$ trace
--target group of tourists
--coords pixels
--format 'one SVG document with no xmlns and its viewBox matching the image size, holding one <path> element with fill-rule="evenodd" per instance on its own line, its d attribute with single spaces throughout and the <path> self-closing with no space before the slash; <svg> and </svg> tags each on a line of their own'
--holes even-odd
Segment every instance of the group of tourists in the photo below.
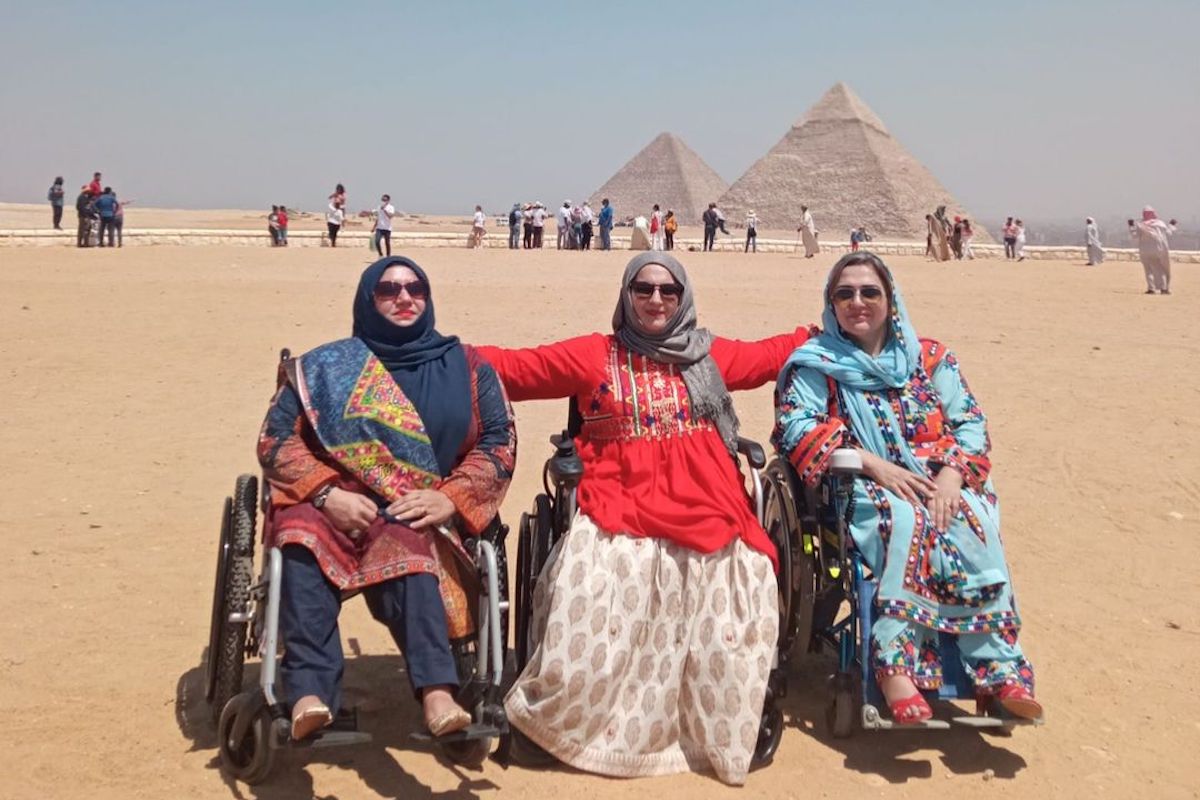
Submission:
<svg viewBox="0 0 1200 800">
<path fill-rule="evenodd" d="M 972 243 L 975 233 L 969 219 L 959 216 L 954 216 L 952 221 L 948 218 L 945 204 L 936 208 L 933 214 L 926 214 L 927 234 L 925 256 L 933 261 L 971 260 L 975 257 L 972 248 Z M 1024 239 L 1022 230 L 1022 248 Z"/>
<path fill-rule="evenodd" d="M 134 201 L 120 201 L 112 187 L 101 187 L 102 173 L 95 172 L 91 182 L 82 186 L 75 202 L 78 220 L 76 247 L 105 246 L 106 237 L 108 247 L 123 247 L 124 208 Z M 47 196 L 52 208 L 52 221 L 55 230 L 62 230 L 61 222 L 65 197 L 64 178 L 60 176 L 54 179 Z"/>
<path fill-rule="evenodd" d="M 425 724 L 435 737 L 464 729 L 472 718 L 453 698 L 458 682 L 449 641 L 471 633 L 462 542 L 486 529 L 504 500 L 516 461 L 516 426 L 510 403 L 568 397 L 583 420 L 576 441 L 584 467 L 576 515 L 539 576 L 532 611 L 535 650 L 504 701 L 519 761 L 555 760 L 586 771 L 623 778 L 710 769 L 728 785 L 747 780 L 779 632 L 776 548 L 755 515 L 736 461 L 739 420 L 731 393 L 776 383 L 774 445 L 809 486 L 822 479 L 834 448 L 855 447 L 865 470 L 856 482 L 851 534 L 880 583 L 870 661 L 896 724 L 921 723 L 933 714 L 918 689 L 936 688 L 943 678 L 939 634 L 955 634 L 963 666 L 979 693 L 1019 718 L 1041 718 L 1030 665 L 1018 644 L 1019 619 L 1001 542 L 986 420 L 953 355 L 941 342 L 918 338 L 891 270 L 871 252 L 848 254 L 833 266 L 821 296 L 822 328 L 804 325 L 755 342 L 723 338 L 700 326 L 694 287 L 683 265 L 668 252 L 646 251 L 629 261 L 617 289 L 611 329 L 528 348 L 469 345 L 436 330 L 431 277 L 409 257 L 384 257 L 363 271 L 354 300 L 351 335 L 294 359 L 267 415 L 257 447 L 271 497 L 271 545 L 283 548 L 282 680 L 291 708 L 292 738 L 305 739 L 332 722 L 338 712 L 343 659 L 337 620 L 344 591 L 363 590 L 371 614 L 388 626 L 406 657 L 408 681 L 423 705 Z"/>
<path fill-rule="evenodd" d="M 268 229 L 272 246 L 288 246 L 288 231 L 289 219 L 286 205 L 273 205 L 272 210 L 268 216 Z"/>
</svg>

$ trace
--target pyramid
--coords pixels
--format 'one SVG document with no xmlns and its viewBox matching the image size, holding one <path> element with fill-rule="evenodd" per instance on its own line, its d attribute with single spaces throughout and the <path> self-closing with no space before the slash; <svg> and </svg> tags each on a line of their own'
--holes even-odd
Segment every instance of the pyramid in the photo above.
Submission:
<svg viewBox="0 0 1200 800">
<path fill-rule="evenodd" d="M 755 210 L 764 229 L 795 230 L 799 221 L 801 204 L 807 205 L 826 241 L 845 241 L 851 228 L 862 225 L 878 239 L 924 241 L 926 234 L 925 215 L 946 204 L 949 216 L 959 215 L 972 219 L 977 241 L 992 241 L 986 232 L 937 179 L 893 138 L 879 117 L 844 83 L 839 82 L 800 118 L 771 150 L 748 169 L 718 201 L 728 220 L 741 220 L 749 209 Z"/>
<path fill-rule="evenodd" d="M 664 214 L 669 209 L 674 209 L 681 225 L 696 225 L 710 202 L 716 201 L 728 188 L 728 184 L 676 135 L 665 132 L 660 134 L 632 158 L 588 199 L 593 208 L 598 208 L 601 199 L 608 197 L 618 219 L 641 215 L 648 216 L 654 204 L 659 204 Z"/>
</svg>

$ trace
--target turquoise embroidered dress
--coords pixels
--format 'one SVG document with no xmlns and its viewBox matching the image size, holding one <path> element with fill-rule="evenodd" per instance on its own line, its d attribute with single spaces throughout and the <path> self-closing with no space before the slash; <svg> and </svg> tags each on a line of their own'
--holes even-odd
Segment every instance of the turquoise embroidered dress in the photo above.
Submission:
<svg viewBox="0 0 1200 800">
<path fill-rule="evenodd" d="M 876 622 L 872 632 L 872 666 L 878 675 L 908 674 L 921 689 L 937 688 L 942 682 L 941 660 L 937 649 L 938 631 L 956 634 L 965 669 L 981 692 L 991 692 L 1010 682 L 1033 691 L 1033 671 L 1016 641 L 1020 624 L 999 532 L 1000 505 L 990 480 L 989 441 L 984 414 L 966 384 L 954 355 L 936 341 L 916 339 L 895 282 L 889 342 L 877 358 L 872 358 L 841 333 L 831 304 L 825 308 L 823 333 L 795 351 L 781 373 L 776 395 L 776 426 L 771 440 L 808 484 L 819 482 L 836 447 L 860 447 L 907 469 L 933 477 L 940 469 L 954 468 L 963 476 L 962 499 L 946 532 L 937 532 L 924 506 L 910 502 L 864 477 L 855 481 L 851 530 L 856 546 L 879 581 Z"/>
</svg>

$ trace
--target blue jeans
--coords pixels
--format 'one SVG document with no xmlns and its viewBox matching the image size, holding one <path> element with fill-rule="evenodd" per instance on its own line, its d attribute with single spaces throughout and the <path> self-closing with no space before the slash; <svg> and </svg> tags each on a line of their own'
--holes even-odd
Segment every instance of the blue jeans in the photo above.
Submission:
<svg viewBox="0 0 1200 800">
<path fill-rule="evenodd" d="M 521 242 L 521 224 L 510 225 L 509 242 L 509 249 L 519 249 Z"/>
<path fill-rule="evenodd" d="M 600 250 L 611 250 L 611 228 L 602 226 L 600 228 Z"/>
<path fill-rule="evenodd" d="M 384 250 L 381 246 L 381 242 L 386 242 L 386 255 L 391 257 L 391 230 L 376 229 L 374 239 L 375 249 L 381 258 L 385 255 Z"/>
<path fill-rule="evenodd" d="M 341 601 L 341 591 L 326 579 L 311 551 L 301 545 L 288 545 L 283 548 L 283 569 L 280 622 L 285 648 L 281 666 L 281 678 L 289 703 L 311 694 L 317 696 L 336 714 L 339 705 L 344 661 L 338 624 Z M 364 588 L 363 593 L 372 616 L 386 625 L 405 657 L 408 676 L 414 692 L 429 686 L 458 685 L 457 670 L 450 648 L 445 612 L 437 579 L 432 575 L 418 572 Z"/>
</svg>

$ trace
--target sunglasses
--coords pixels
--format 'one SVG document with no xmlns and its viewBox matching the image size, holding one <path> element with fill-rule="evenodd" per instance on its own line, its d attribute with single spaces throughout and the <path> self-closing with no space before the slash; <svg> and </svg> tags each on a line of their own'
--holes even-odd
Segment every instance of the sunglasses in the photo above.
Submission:
<svg viewBox="0 0 1200 800">
<path fill-rule="evenodd" d="M 630 289 L 635 296 L 642 299 L 649 299 L 654 295 L 655 291 L 659 292 L 661 297 L 665 300 L 669 298 L 678 299 L 683 294 L 683 286 L 677 283 L 658 284 L 649 282 L 639 281 L 635 281 L 630 284 Z"/>
<path fill-rule="evenodd" d="M 375 286 L 373 293 L 376 298 L 385 299 L 395 299 L 400 297 L 403 292 L 407 292 L 410 297 L 415 300 L 420 300 L 428 297 L 428 288 L 420 279 L 408 282 L 388 281 L 381 281 Z"/>
<path fill-rule="evenodd" d="M 844 304 L 851 302 L 857 296 L 861 297 L 862 302 L 870 304 L 878 304 L 884 297 L 884 292 L 882 288 L 868 285 L 860 287 L 840 286 L 833 291 L 832 298 L 835 303 Z"/>
</svg>

